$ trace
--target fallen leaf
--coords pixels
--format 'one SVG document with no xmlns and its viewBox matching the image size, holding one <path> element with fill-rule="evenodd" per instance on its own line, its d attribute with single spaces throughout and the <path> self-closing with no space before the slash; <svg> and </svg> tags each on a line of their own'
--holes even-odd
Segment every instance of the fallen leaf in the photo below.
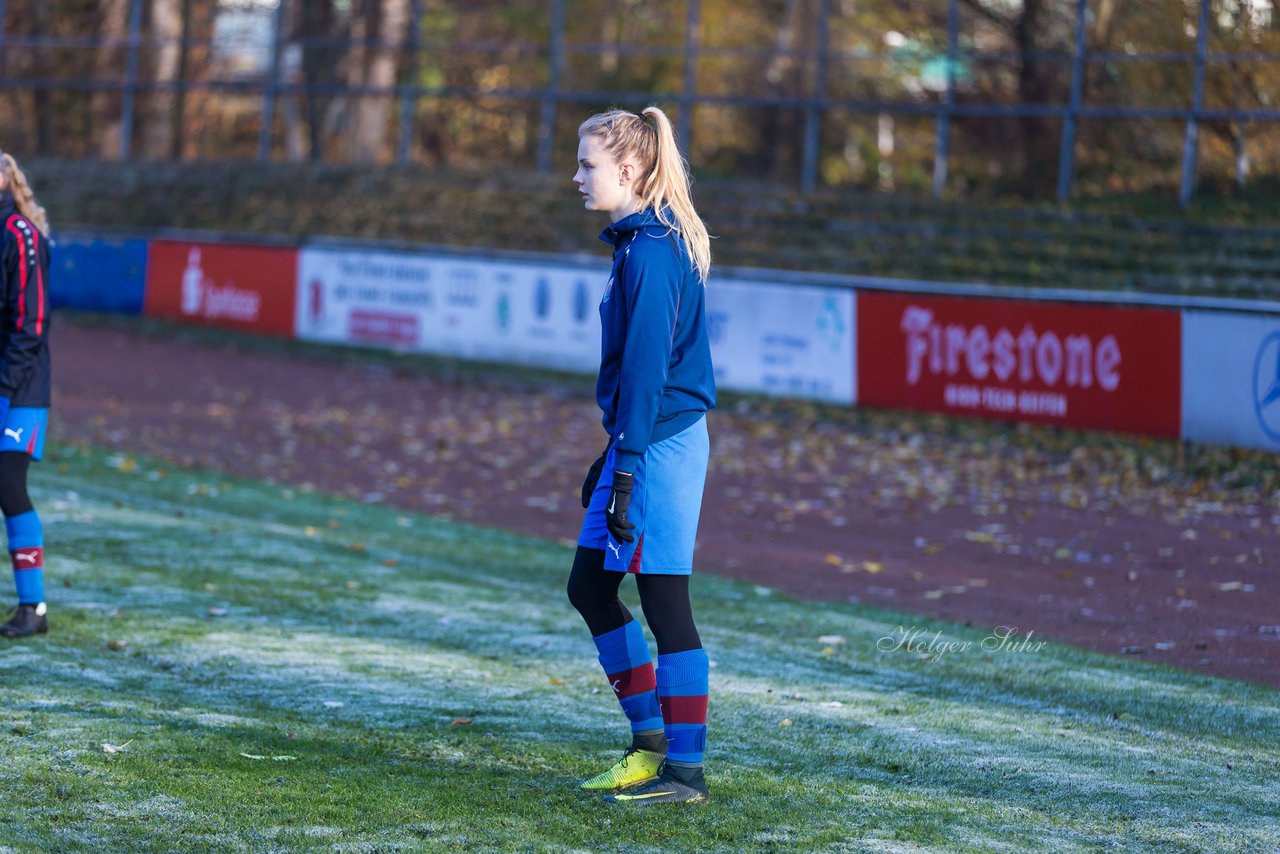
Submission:
<svg viewBox="0 0 1280 854">
<path fill-rule="evenodd" d="M 451 726 L 464 726 L 469 725 L 474 722 L 472 718 L 456 718 L 451 721 Z"/>
<path fill-rule="evenodd" d="M 291 755 L 273 755 L 269 756 L 242 752 L 238 754 L 242 757 L 253 760 L 265 760 L 269 759 L 273 761 L 294 761 L 298 757 Z"/>
<path fill-rule="evenodd" d="M 128 745 L 132 743 L 132 740 L 120 745 L 115 745 L 103 742 L 100 747 L 104 753 L 111 754 L 117 754 L 126 752 Z"/>
</svg>

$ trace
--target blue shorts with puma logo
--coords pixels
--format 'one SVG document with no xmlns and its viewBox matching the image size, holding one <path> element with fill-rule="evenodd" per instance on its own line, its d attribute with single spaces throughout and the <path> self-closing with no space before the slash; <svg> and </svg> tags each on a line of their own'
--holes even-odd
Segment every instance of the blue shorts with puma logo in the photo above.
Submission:
<svg viewBox="0 0 1280 854">
<path fill-rule="evenodd" d="M 633 543 L 621 543 L 611 538 L 605 523 L 605 508 L 611 494 L 614 466 L 614 453 L 611 449 L 585 515 L 578 543 L 582 547 L 605 550 L 604 569 L 622 572 L 685 575 L 692 574 L 694 550 L 709 456 L 709 440 L 705 416 L 679 433 L 650 446 L 641 459 L 634 473 L 634 485 L 627 520 L 635 526 Z"/>
<path fill-rule="evenodd" d="M 0 452 L 19 452 L 28 454 L 34 461 L 42 458 L 47 430 L 49 409 L 21 407 L 10 409 L 4 424 L 3 434 L 0 438 Z"/>
</svg>

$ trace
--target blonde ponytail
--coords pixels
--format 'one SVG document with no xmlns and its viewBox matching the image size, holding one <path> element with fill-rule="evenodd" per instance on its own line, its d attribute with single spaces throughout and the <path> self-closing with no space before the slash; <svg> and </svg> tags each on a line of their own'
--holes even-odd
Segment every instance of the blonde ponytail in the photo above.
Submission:
<svg viewBox="0 0 1280 854">
<path fill-rule="evenodd" d="M 33 192 L 24 174 L 13 157 L 6 152 L 0 155 L 0 170 L 6 178 L 6 186 L 12 193 L 19 212 L 34 225 L 43 234 L 47 236 L 49 227 L 46 211 L 36 200 Z"/>
<path fill-rule="evenodd" d="M 692 203 L 691 179 L 685 159 L 680 154 L 672 125 L 663 110 L 651 105 L 641 113 L 653 122 L 631 112 L 614 110 L 591 117 L 579 127 L 579 138 L 590 135 L 601 137 L 603 146 L 616 161 L 633 157 L 641 174 L 636 183 L 635 194 L 645 207 L 653 207 L 660 221 L 681 236 L 702 282 L 706 283 L 711 268 L 710 235 Z"/>
</svg>

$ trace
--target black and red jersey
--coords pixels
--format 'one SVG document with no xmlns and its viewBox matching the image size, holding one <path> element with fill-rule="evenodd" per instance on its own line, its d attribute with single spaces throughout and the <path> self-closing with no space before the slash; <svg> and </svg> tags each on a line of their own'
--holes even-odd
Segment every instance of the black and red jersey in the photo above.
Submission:
<svg viewBox="0 0 1280 854">
<path fill-rule="evenodd" d="M 11 192 L 0 192 L 0 294 L 0 397 L 9 398 L 12 407 L 48 407 L 50 403 L 51 372 L 48 339 L 50 317 L 49 308 L 49 281 L 50 257 L 47 238 L 27 219 L 19 213 Z"/>
</svg>

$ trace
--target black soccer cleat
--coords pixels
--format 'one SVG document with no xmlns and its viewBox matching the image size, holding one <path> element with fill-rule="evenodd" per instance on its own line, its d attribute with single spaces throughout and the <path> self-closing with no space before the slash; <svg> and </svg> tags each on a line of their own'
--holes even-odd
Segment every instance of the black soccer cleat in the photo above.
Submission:
<svg viewBox="0 0 1280 854">
<path fill-rule="evenodd" d="M 48 632 L 47 611 L 46 604 L 42 602 L 38 604 L 19 604 L 13 612 L 9 621 L 0 626 L 0 637 L 12 639 L 27 637 L 37 634 L 44 634 Z"/>
<path fill-rule="evenodd" d="M 674 803 L 703 804 L 709 802 L 709 792 L 702 768 L 675 768 L 669 763 L 664 763 L 657 779 L 650 783 L 624 792 L 620 792 L 605 798 L 606 802 L 645 805 L 661 803 Z"/>
</svg>

